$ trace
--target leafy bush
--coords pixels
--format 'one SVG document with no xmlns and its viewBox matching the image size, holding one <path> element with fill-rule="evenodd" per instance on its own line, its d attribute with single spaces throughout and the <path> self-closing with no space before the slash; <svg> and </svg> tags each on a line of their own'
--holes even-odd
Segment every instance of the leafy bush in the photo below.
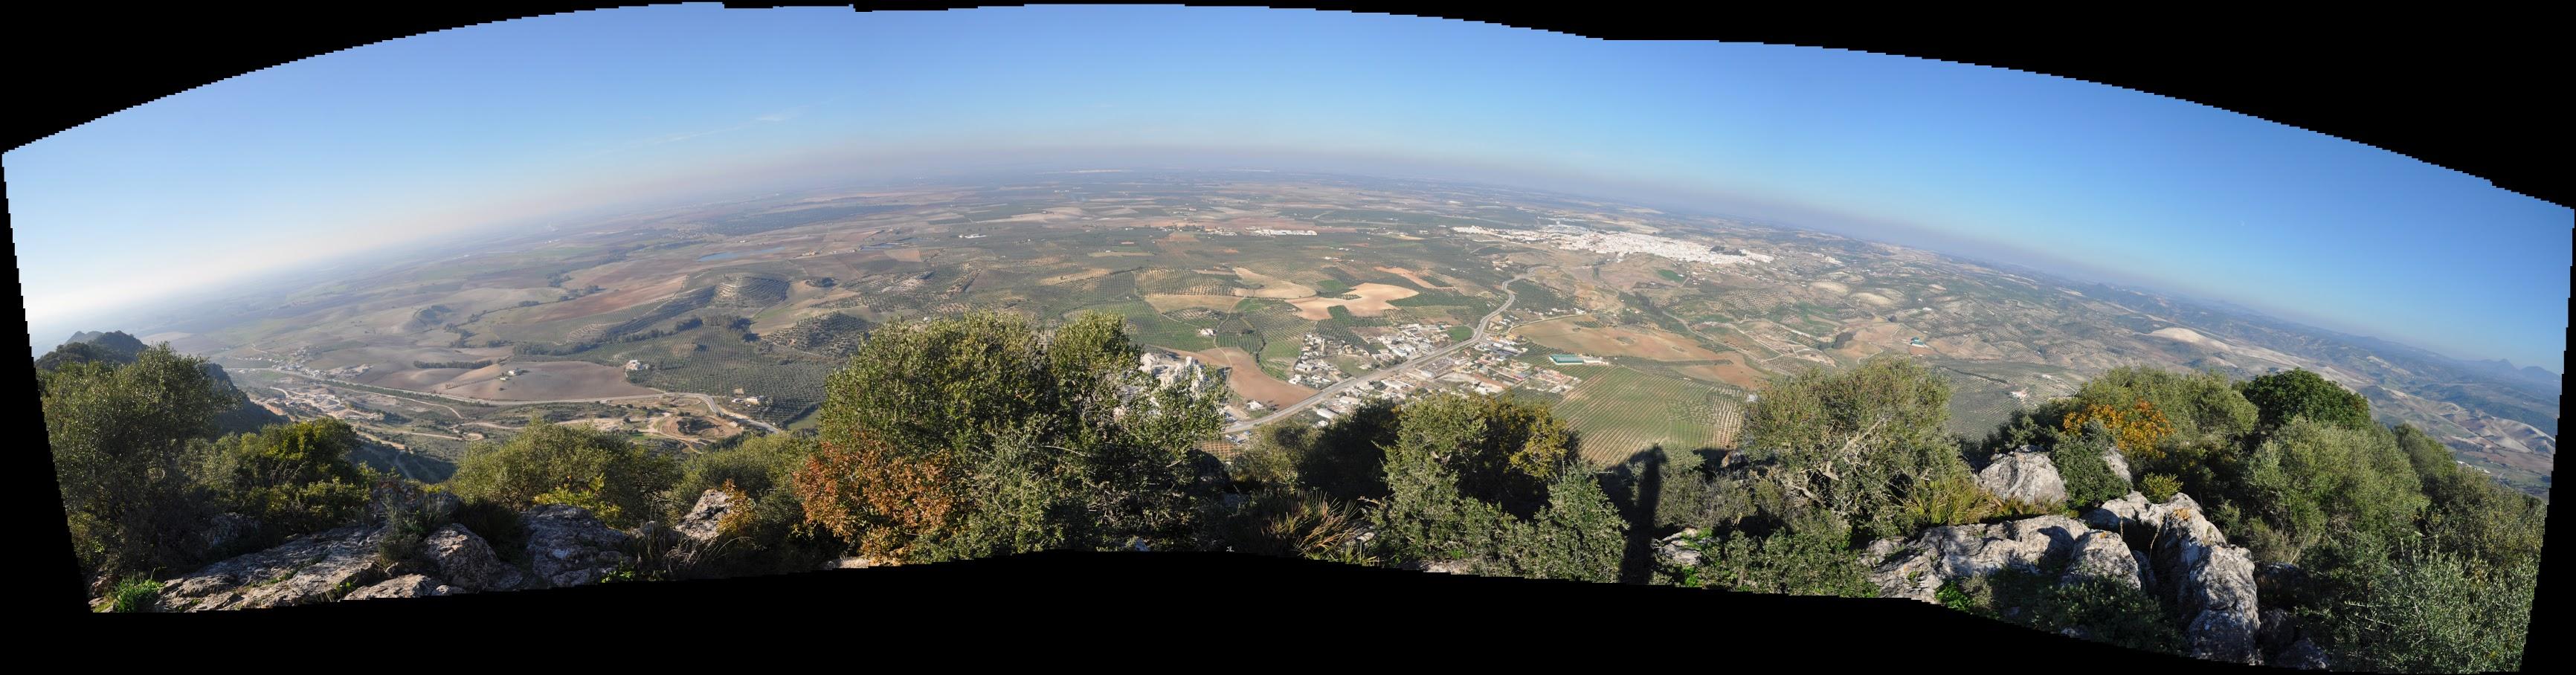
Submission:
<svg viewBox="0 0 2576 675">
<path fill-rule="evenodd" d="M 2313 418 L 2295 417 L 2260 444 L 2248 460 L 2247 497 L 2242 506 L 2271 535 L 2249 544 L 2262 558 L 2295 563 L 2303 549 L 2333 540 L 2369 539 L 2392 545 L 2414 535 L 2414 517 L 2428 503 L 2413 465 L 2396 446 L 2394 436 L 2382 427 L 2338 427 Z"/>
<path fill-rule="evenodd" d="M 611 527 L 632 527 L 663 512 L 661 500 L 679 475 L 673 460 L 648 452 L 619 435 L 580 427 L 569 427 L 533 420 L 530 425 L 503 445 L 480 444 L 470 447 L 451 480 L 452 489 L 461 499 L 490 501 L 506 508 L 517 509 L 543 503 L 565 504 L 586 507 Z"/>
<path fill-rule="evenodd" d="M 2324 576 L 2331 600 L 2305 612 L 2322 631 L 2325 645 L 2338 667 L 2383 672 L 2508 672 L 2518 670 L 2530 629 L 2538 562 L 2533 559 L 2495 567 L 2478 565 L 2473 559 L 2419 547 L 2402 557 L 2392 557 L 2364 546 L 2340 547 L 2327 554 L 2340 559 Z"/>
<path fill-rule="evenodd" d="M 2181 482 L 2172 476 L 2160 473 L 2149 473 L 2142 477 L 2138 484 L 2138 490 L 2148 499 L 2154 502 L 2161 503 L 2168 501 L 2183 488 Z"/>
<path fill-rule="evenodd" d="M 1829 525 L 1810 525 L 1762 536 L 1739 533 L 1721 535 L 1701 540 L 1695 547 L 1704 554 L 1706 562 L 1698 568 L 1682 571 L 1683 584 L 1737 591 L 1847 597 L 1876 597 L 1879 591 L 1869 580 L 1860 555 L 1849 547 L 1848 529 Z"/>
<path fill-rule="evenodd" d="M 2129 482 L 2113 470 L 2105 457 L 2109 450 L 2111 433 L 2101 425 L 2096 423 L 2088 425 L 2051 449 L 2050 458 L 2063 479 L 2069 503 L 2081 507 L 2091 507 L 2125 495 L 2130 489 Z"/>
<path fill-rule="evenodd" d="M 526 545 L 528 533 L 524 520 L 519 512 L 497 503 L 483 500 L 464 500 L 452 517 L 453 522 L 466 528 L 485 540 L 500 558 L 513 562 L 525 562 L 527 557 Z"/>
<path fill-rule="evenodd" d="M 2259 425 L 2266 428 L 2275 428 L 2285 425 L 2295 418 L 2306 417 L 2325 424 L 2354 428 L 2367 427 L 2373 425 L 2367 399 L 2311 371 L 2295 369 L 2254 378 L 2238 385 L 2239 392 L 2259 410 Z"/>
<path fill-rule="evenodd" d="M 2091 435 L 2094 427 L 2103 428 L 2102 436 L 2124 450 L 2125 454 L 2145 463 L 2153 463 L 2163 455 L 2159 445 L 2176 431 L 2166 416 L 2149 401 L 2138 400 L 2124 408 L 2095 404 L 2068 414 L 2061 423 L 2065 437 L 2080 437 Z"/>
<path fill-rule="evenodd" d="M 38 386 L 44 428 L 76 553 L 89 571 L 114 573 L 141 569 L 193 567 L 200 552 L 185 550 L 183 534 L 207 517 L 208 501 L 196 494 L 189 470 L 202 454 L 203 440 L 214 436 L 218 414 L 240 403 L 239 394 L 215 378 L 204 360 L 183 356 L 162 345 L 142 350 L 131 363 L 95 361 L 62 365 L 58 370 L 40 371 Z"/>
<path fill-rule="evenodd" d="M 288 425 L 271 426 L 255 434 L 240 434 L 215 442 L 199 470 L 200 481 L 222 506 L 259 520 L 271 540 L 350 523 L 363 513 L 369 497 L 367 486 L 372 482 L 364 470 L 346 459 L 362 443 L 353 428 L 338 419 L 324 418 Z"/>
<path fill-rule="evenodd" d="M 1971 524 L 1981 522 L 1996 514 L 2001 505 L 2000 501 L 1977 484 L 1973 476 L 1961 474 L 1951 474 L 1916 484 L 1900 503 L 1900 510 L 1910 529 L 1914 528 Z"/>
<path fill-rule="evenodd" d="M 1907 518 L 1895 506 L 1902 486 L 1965 467 L 1954 439 L 1945 431 L 1950 393 L 1948 381 L 1917 362 L 1897 357 L 1876 357 L 1851 370 L 1835 373 L 1813 370 L 1771 385 L 1748 410 L 1741 440 L 1752 461 L 1768 465 L 1768 475 L 1796 500 L 1814 503 L 1853 523 L 1870 537 L 1901 535 Z"/>
<path fill-rule="evenodd" d="M 152 611 L 165 587 L 163 583 L 146 578 L 129 578 L 119 582 L 112 594 L 113 602 L 108 611 L 118 613 L 135 613 Z"/>
</svg>

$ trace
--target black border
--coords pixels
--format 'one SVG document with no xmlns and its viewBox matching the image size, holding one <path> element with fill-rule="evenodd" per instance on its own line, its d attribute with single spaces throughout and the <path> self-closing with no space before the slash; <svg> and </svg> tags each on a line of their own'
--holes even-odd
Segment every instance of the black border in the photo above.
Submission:
<svg viewBox="0 0 2576 675">
<path fill-rule="evenodd" d="M 1192 667 L 1264 662 L 1368 667 L 1382 648 L 1445 664 L 1566 658 L 1614 668 L 1972 666 L 1997 653 L 2023 664 L 2145 670 L 2227 668 L 2046 636 L 1906 601 L 1847 601 L 1428 575 L 1233 556 L 1194 554 L 1043 554 L 937 566 L 516 594 L 245 613 L 223 625 L 311 619 L 355 637 L 371 618 L 520 617 L 465 632 L 517 644 L 542 631 L 625 637 L 634 656 L 683 649 L 653 636 L 689 627 L 847 653 L 834 634 L 872 642 L 907 635 L 1000 641 L 1096 636 L 1083 661 Z M 2235 7 L 2129 9 L 2111 14 L 1734 5 L 1458 4 L 1421 1 L 1276 5 L 1457 18 L 1609 39 L 1708 39 L 1845 48 L 2020 69 L 2115 85 L 2198 102 L 2373 145 L 2490 180 L 2500 187 L 2562 205 L 2570 203 L 2556 167 L 2567 145 L 2556 98 L 2566 79 L 2554 24 L 2520 13 L 2385 16 L 2262 14 Z M 260 68 L 380 41 L 485 22 L 618 5 L 529 2 L 506 6 L 447 3 L 320 8 L 311 6 L 62 4 L 17 10 L 0 42 L 10 56 L 10 148 L 125 108 Z M 80 590 L 37 554 L 39 591 L 19 594 L 14 606 L 80 612 Z M 145 647 L 206 629 L 199 621 L 173 632 L 47 621 L 66 635 Z M 2554 585 L 2544 581 L 2525 662 L 2532 671 L 2558 661 L 2549 633 Z M 67 532 L 46 526 L 20 550 L 68 551 Z M 59 510 L 49 490 L 24 489 L 30 519 Z M 47 476 L 43 454 L 22 451 L 22 476 Z M 861 7 L 938 10 L 952 3 L 876 2 Z M 1246 659 L 1179 660 L 1175 654 L 1201 648 Z M 436 630 L 389 632 L 398 643 L 435 638 Z M 972 648 L 957 655 L 1047 656 Z M 889 656 L 924 647 L 884 642 Z M 340 639 L 328 634 L 292 638 L 306 643 Z"/>
</svg>

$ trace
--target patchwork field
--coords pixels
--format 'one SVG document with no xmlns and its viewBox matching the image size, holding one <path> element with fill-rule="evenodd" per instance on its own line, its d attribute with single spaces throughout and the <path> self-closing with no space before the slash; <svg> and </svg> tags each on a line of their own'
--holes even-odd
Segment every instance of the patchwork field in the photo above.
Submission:
<svg viewBox="0 0 2576 675">
<path fill-rule="evenodd" d="M 1586 381 L 1565 395 L 1564 402 L 1554 407 L 1557 414 L 1570 422 L 1581 435 L 1581 457 L 1599 467 L 1622 462 L 1638 452 L 1657 446 L 1673 452 L 1732 445 L 1738 410 L 1732 396 L 1707 385 L 1615 367 L 1585 374 Z"/>
<path fill-rule="evenodd" d="M 1350 291 L 1347 298 L 1335 298 L 1313 297 L 1297 299 L 1288 301 L 1299 308 L 1300 317 L 1319 321 L 1332 318 L 1331 308 L 1341 307 L 1358 316 L 1379 316 L 1395 308 L 1390 301 L 1419 295 L 1419 291 L 1391 285 L 1374 283 L 1364 283 Z"/>
<path fill-rule="evenodd" d="M 1255 285 L 1259 288 L 1239 288 L 1232 291 L 1237 296 L 1260 298 L 1289 299 L 1310 297 L 1316 294 L 1315 289 L 1283 279 L 1266 275 L 1245 268 L 1237 267 L 1231 270 L 1236 276 L 1245 282 Z"/>
</svg>

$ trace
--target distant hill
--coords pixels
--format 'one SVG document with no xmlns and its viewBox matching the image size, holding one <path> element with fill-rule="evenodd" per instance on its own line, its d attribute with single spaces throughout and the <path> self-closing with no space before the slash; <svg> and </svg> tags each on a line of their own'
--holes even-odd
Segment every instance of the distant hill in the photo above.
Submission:
<svg viewBox="0 0 2576 675">
<path fill-rule="evenodd" d="M 103 362 L 120 365 L 134 363 L 147 346 L 131 335 L 120 331 L 75 333 L 70 340 L 37 359 L 35 365 L 40 371 L 53 371 L 76 363 Z M 272 424 L 284 424 L 292 421 L 250 401 L 233 382 L 222 366 L 206 362 L 201 367 L 238 401 L 237 406 L 218 415 L 216 422 L 221 433 L 227 434 L 251 432 Z"/>
</svg>

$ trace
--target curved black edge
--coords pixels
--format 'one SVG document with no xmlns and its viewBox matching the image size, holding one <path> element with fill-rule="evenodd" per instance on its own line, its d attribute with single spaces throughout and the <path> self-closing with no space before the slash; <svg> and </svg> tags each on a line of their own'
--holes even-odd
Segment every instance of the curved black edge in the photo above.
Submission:
<svg viewBox="0 0 2576 675">
<path fill-rule="evenodd" d="M 1851 49 L 2017 69 L 2106 84 L 2197 102 L 2378 147 L 2489 180 L 2500 187 L 2564 206 L 2571 203 L 2555 165 L 2567 144 L 2554 100 L 2565 76 L 2554 23 L 2503 11 L 2444 16 L 2413 13 L 2366 16 L 2301 13 L 2259 14 L 2233 7 L 2092 15 L 1731 3 L 1684 10 L 1686 4 L 1514 3 L 1447 0 L 1347 0 L 1343 2 L 1216 3 L 1454 18 L 1608 39 L 1709 39 Z M 561 2 L 435 4 L 321 11 L 294 5 L 193 4 L 148 8 L 112 3 L 61 3 L 7 24 L 13 122 L 7 141 L 12 148 L 127 107 L 265 67 L 400 37 L 531 16 L 635 5 Z M 1051 3 L 887 2 L 837 3 L 724 3 L 736 7 L 833 6 L 907 10 Z"/>
<path fill-rule="evenodd" d="M 1790 19 L 1772 5 L 1701 10 L 1607 8 L 1594 3 L 1512 5 L 1378 0 L 1274 5 L 1457 18 L 1613 39 L 1709 39 L 1835 47 L 2007 67 L 2109 84 L 2195 101 L 2372 145 L 2490 180 L 2502 188 L 2567 206 L 2560 162 L 2567 144 L 2556 97 L 2565 77 L 2554 23 L 2507 15 L 2350 17 L 2245 15 L 2238 8 L 2172 15 L 2051 17 L 1833 8 Z M 1843 663 L 1938 664 L 1944 657 L 1924 652 L 2002 638 L 2012 648 L 2050 647 L 2141 668 L 2212 667 L 2055 638 L 1899 601 L 1871 601 L 1856 612 L 1848 602 L 1618 587 L 1379 576 L 1362 583 L 1310 568 L 1263 568 L 1232 556 L 1177 565 L 1183 575 L 1147 578 L 1102 561 L 971 564 L 869 575 L 829 574 L 373 604 L 256 614 L 260 617 L 327 617 L 334 612 L 390 612 L 394 617 L 523 609 L 599 617 L 589 609 L 703 609 L 742 618 L 758 611 L 844 613 L 872 604 L 867 598 L 899 599 L 940 617 L 984 621 L 1035 605 L 1038 618 L 1085 626 L 1079 603 L 1107 603 L 1101 617 L 1145 616 L 1105 584 L 1128 585 L 1149 597 L 1242 607 L 1242 611 L 1181 614 L 1209 618 L 1203 630 L 1223 631 L 1228 616 L 1249 616 L 1248 626 L 1284 626 L 1263 616 L 1312 617 L 1318 630 L 1349 636 L 1413 629 L 1446 636 L 1444 625 L 1521 629 L 1487 634 L 1501 645 L 1542 634 L 1572 643 L 1549 652 L 1598 655 L 1643 666 L 1719 663 L 1716 653 L 1759 654 L 1774 646 L 1805 668 Z M 331 10 L 206 3 L 149 8 L 114 3 L 41 5 L 0 23 L 0 46 L 10 58 L 7 147 L 13 148 L 119 110 L 246 72 L 375 42 L 487 22 L 620 5 L 527 2 L 503 8 L 455 2 Z M 2546 561 L 2524 664 L 2536 672 L 2559 660 L 2554 640 L 2557 556 Z M 29 549 L 62 551 L 54 569 L 77 570 L 58 519 Z M 16 492 L 27 514 L 58 512 L 58 494 L 31 484 Z M 1575 612 L 1566 619 L 1511 622 L 1506 607 Z M 78 580 L 66 580 L 51 597 L 66 611 L 82 608 Z M 50 476 L 45 454 L 17 453 L 22 476 Z M 861 7 L 932 10 L 978 3 L 876 2 Z M 20 414 L 42 422 L 30 398 L 21 394 Z M 1635 622 L 1602 618 L 1623 608 L 1638 613 Z M 878 622 L 901 622 L 898 613 L 874 615 Z"/>
</svg>

